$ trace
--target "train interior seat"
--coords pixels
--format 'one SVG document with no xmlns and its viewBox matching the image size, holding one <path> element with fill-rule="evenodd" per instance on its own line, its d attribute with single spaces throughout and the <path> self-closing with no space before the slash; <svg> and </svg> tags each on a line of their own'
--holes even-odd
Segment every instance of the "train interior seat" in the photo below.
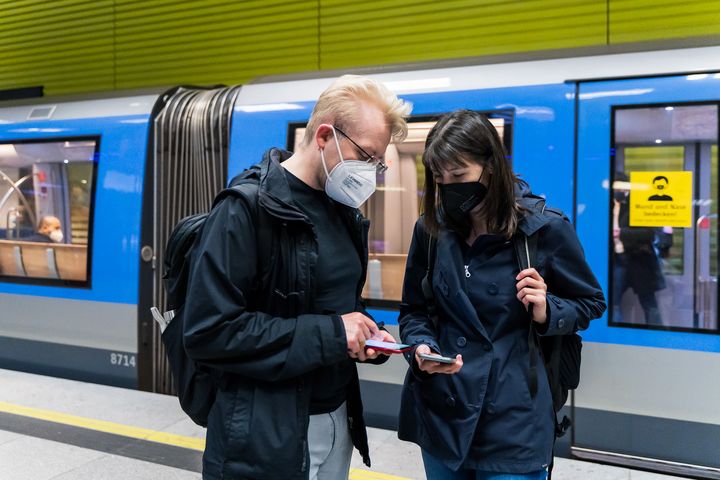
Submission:
<svg viewBox="0 0 720 480">
<path fill-rule="evenodd" d="M 86 280 L 87 247 L 83 245 L 52 244 L 16 241 L 0 240 L 0 273 L 11 276 L 82 281 Z"/>
</svg>

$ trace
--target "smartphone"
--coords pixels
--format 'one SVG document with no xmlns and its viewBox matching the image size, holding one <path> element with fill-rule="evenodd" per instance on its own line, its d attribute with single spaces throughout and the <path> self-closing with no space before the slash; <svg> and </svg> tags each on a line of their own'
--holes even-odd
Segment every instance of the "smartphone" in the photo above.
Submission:
<svg viewBox="0 0 720 480">
<path fill-rule="evenodd" d="M 412 347 L 411 345 L 381 341 L 372 339 L 368 339 L 365 344 L 365 348 L 371 348 L 378 351 L 382 352 L 395 353 L 402 353 L 410 350 Z"/>
<path fill-rule="evenodd" d="M 435 354 L 431 354 L 419 353 L 418 355 L 420 359 L 432 361 L 440 363 L 450 364 L 454 364 L 456 362 L 456 358 L 450 357 L 446 357 Z"/>
</svg>

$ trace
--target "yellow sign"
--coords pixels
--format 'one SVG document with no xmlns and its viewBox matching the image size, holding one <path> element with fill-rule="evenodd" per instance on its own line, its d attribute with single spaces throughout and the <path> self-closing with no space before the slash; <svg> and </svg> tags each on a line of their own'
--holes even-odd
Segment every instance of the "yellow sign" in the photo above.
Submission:
<svg viewBox="0 0 720 480">
<path fill-rule="evenodd" d="M 630 226 L 662 227 L 666 226 L 691 228 L 692 224 L 692 171 L 663 171 L 647 172 L 630 172 L 630 215 L 629 222 Z"/>
</svg>

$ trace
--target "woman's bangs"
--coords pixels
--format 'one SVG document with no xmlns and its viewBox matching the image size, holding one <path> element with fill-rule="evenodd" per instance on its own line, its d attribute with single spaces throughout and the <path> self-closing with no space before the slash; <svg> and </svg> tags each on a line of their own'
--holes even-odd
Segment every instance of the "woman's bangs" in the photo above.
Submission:
<svg viewBox="0 0 720 480">
<path fill-rule="evenodd" d="M 435 141 L 426 149 L 423 155 L 423 161 L 426 167 L 435 175 L 441 175 L 441 172 L 454 168 L 460 168 L 467 166 L 467 162 L 463 159 L 463 153 L 454 148 L 450 145 L 446 143 L 440 144 L 441 142 Z"/>
</svg>

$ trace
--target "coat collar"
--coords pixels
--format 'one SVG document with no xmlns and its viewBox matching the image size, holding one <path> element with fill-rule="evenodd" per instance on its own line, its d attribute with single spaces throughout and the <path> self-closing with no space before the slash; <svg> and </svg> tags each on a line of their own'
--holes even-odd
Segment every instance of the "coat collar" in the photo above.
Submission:
<svg viewBox="0 0 720 480">
<path fill-rule="evenodd" d="M 545 198 L 534 194 L 530 190 L 528 184 L 521 184 L 516 186 L 515 193 L 518 204 L 522 207 L 520 220 L 518 224 L 518 229 L 526 236 L 532 235 L 546 225 L 549 221 L 548 216 L 544 214 L 545 206 Z"/>
<path fill-rule="evenodd" d="M 263 155 L 261 163 L 254 168 L 259 168 L 260 181 L 259 186 L 259 204 L 270 213 L 284 220 L 310 222 L 306 215 L 299 209 L 293 200 L 289 184 L 283 167 L 281 163 L 289 158 L 293 153 L 276 148 L 272 148 Z"/>
</svg>

